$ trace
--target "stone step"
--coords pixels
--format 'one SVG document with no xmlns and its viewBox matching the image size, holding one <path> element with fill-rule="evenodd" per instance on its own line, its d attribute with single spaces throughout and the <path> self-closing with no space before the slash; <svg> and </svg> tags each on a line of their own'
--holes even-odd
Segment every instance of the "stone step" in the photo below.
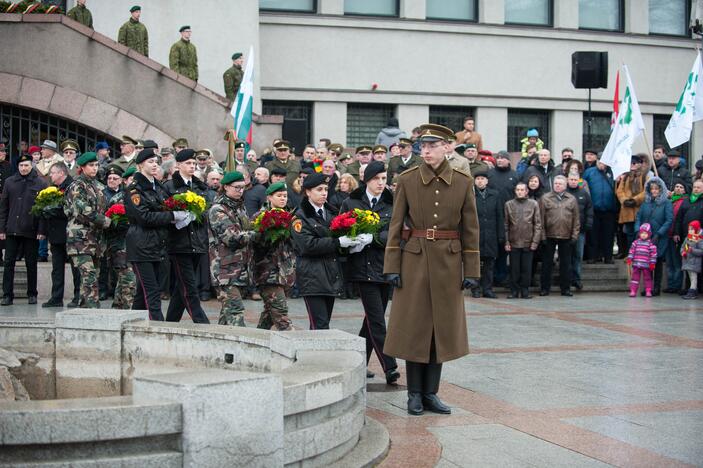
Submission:
<svg viewBox="0 0 703 468">
<path fill-rule="evenodd" d="M 27 298 L 27 274 L 26 267 L 22 260 L 15 265 L 14 285 L 13 289 L 15 298 Z M 0 277 L 1 279 L 4 270 L 5 269 L 0 265 Z M 0 292 L 0 296 L 2 295 Z"/>
</svg>

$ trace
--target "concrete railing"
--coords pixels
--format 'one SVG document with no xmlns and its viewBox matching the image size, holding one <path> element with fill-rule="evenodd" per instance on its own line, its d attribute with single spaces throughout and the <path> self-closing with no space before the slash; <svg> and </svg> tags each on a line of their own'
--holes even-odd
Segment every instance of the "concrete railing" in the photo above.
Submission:
<svg viewBox="0 0 703 468">
<path fill-rule="evenodd" d="M 47 408 L 70 410 L 75 418 L 84 417 L 84 427 L 94 427 L 98 413 L 109 425 L 111 417 L 160 404 L 159 410 L 166 411 L 170 403 L 181 404 L 182 427 L 178 435 L 155 434 L 165 449 L 158 453 L 166 466 L 182 459 L 183 466 L 285 466 L 323 466 L 338 460 L 353 449 L 364 426 L 365 392 L 365 345 L 362 339 L 337 330 L 278 332 L 213 325 L 181 324 L 146 321 L 146 311 L 73 310 L 57 314 L 55 322 L 0 320 L 0 345 L 22 352 L 33 352 L 41 357 L 33 372 L 24 368 L 19 376 L 33 398 L 71 398 L 75 400 L 33 401 L 0 405 L 0 430 L 20 435 L 1 443 L 17 461 L 25 460 L 29 453 L 25 448 L 38 442 L 31 432 L 23 440 L 22 421 L 28 417 L 41 424 L 53 417 Z M 60 462 L 63 451 L 104 462 L 109 451 L 132 446 L 129 437 L 100 439 L 101 434 L 98 428 L 81 440 L 59 441 L 53 449 L 47 441 L 42 460 Z M 124 416 L 133 428 L 122 431 L 145 429 L 139 417 Z M 170 441 L 174 436 L 179 443 L 181 459 L 170 452 Z M 101 448 L 95 452 L 86 449 L 96 440 Z M 104 408 L 119 401 L 124 410 Z M 134 452 L 146 457 L 152 454 L 134 448 Z M 42 385 L 32 385 L 32 378 L 40 380 Z"/>
</svg>

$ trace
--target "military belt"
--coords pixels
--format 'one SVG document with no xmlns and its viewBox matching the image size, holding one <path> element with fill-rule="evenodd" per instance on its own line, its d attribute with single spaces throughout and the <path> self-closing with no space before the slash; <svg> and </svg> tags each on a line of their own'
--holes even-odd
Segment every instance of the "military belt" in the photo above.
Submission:
<svg viewBox="0 0 703 468">
<path fill-rule="evenodd" d="M 402 237 L 407 240 L 411 237 L 420 238 L 424 238 L 431 241 L 435 240 L 446 239 L 460 239 L 460 234 L 458 231 L 430 229 L 424 230 L 406 229 L 408 230 L 403 230 Z"/>
</svg>

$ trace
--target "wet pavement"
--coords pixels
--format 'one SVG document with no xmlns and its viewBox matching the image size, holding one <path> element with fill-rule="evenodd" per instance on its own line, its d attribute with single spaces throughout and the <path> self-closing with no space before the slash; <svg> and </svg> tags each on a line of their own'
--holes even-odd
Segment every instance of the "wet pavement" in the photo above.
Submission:
<svg viewBox="0 0 703 468">
<path fill-rule="evenodd" d="M 522 300 L 466 299 L 471 354 L 445 365 L 440 395 L 454 409 L 451 416 L 428 415 L 409 417 L 405 411 L 404 363 L 400 362 L 401 379 L 396 387 L 386 386 L 377 358 L 371 358 L 370 367 L 378 376 L 368 381 L 368 415 L 383 423 L 389 430 L 392 445 L 381 467 L 446 467 L 467 466 L 494 467 L 594 466 L 703 466 L 703 300 L 685 301 L 673 294 L 654 298 L 630 298 L 624 293 L 581 293 L 572 298 L 553 296 Z M 357 334 L 364 314 L 359 301 L 337 300 L 331 326 Z M 0 308 L 0 316 L 49 317 L 57 310 L 25 305 L 27 300 L 15 300 L 15 306 Z M 291 317 L 296 328 L 307 328 L 307 314 L 302 300 L 290 300 Z M 263 303 L 245 300 L 247 325 L 255 326 Z M 204 304 L 211 321 L 216 322 L 220 305 L 215 300 Z"/>
</svg>

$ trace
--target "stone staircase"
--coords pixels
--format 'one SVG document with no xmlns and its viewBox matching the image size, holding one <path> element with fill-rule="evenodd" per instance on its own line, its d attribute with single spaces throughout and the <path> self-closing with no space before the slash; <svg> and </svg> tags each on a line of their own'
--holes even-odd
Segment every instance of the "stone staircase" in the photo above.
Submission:
<svg viewBox="0 0 703 468">
<path fill-rule="evenodd" d="M 14 298 L 27 298 L 27 274 L 25 265 L 23 260 L 17 262 L 15 267 L 14 286 Z M 0 263 L 0 278 L 2 278 L 3 271 L 4 269 Z M 2 294 L 0 291 L 0 297 Z"/>
<path fill-rule="evenodd" d="M 626 265 L 622 260 L 614 260 L 614 264 L 592 264 L 582 263 L 582 278 L 583 288 L 581 292 L 612 292 L 627 291 L 629 280 Z M 559 288 L 559 269 L 558 262 L 555 262 L 552 279 L 552 292 L 558 292 Z M 539 264 L 535 276 L 536 285 L 530 288 L 537 293 L 540 289 L 539 281 L 541 264 Z M 496 292 L 508 292 L 508 288 L 496 288 Z"/>
</svg>

